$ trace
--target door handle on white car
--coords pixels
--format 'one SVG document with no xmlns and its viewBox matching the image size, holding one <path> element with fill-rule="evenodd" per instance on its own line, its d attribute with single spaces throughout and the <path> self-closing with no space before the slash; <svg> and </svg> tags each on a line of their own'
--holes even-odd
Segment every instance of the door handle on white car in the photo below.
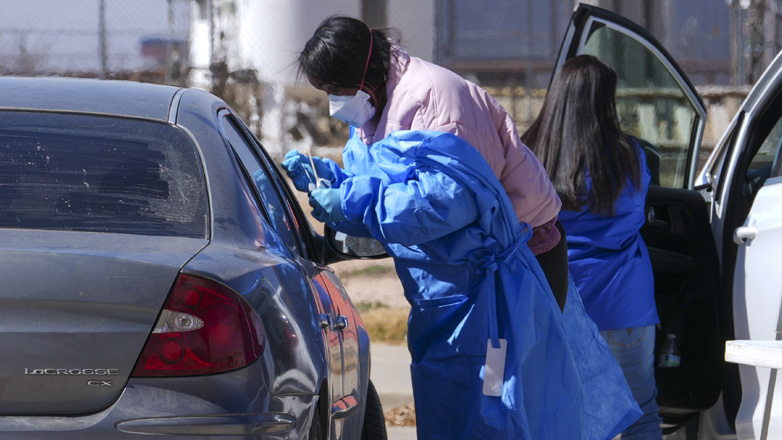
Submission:
<svg viewBox="0 0 782 440">
<path fill-rule="evenodd" d="M 757 227 L 751 226 L 742 226 L 735 229 L 733 236 L 733 241 L 738 245 L 743 245 L 747 244 L 748 240 L 753 240 L 756 236 L 758 231 Z"/>
</svg>

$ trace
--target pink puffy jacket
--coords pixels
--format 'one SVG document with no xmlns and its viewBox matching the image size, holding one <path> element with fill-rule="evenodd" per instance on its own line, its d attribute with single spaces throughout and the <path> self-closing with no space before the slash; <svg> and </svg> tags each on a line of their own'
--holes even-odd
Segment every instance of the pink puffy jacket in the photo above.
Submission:
<svg viewBox="0 0 782 440">
<path fill-rule="evenodd" d="M 456 134 L 474 146 L 485 158 L 499 179 L 510 198 L 520 222 L 526 222 L 533 226 L 534 234 L 528 245 L 535 254 L 550 250 L 559 240 L 560 234 L 553 224 L 559 212 L 561 202 L 542 165 L 534 155 L 521 141 L 512 118 L 488 92 L 451 71 L 413 56 L 393 42 L 390 65 L 386 86 L 388 100 L 379 121 L 372 120 L 358 130 L 358 134 L 366 144 L 383 139 L 393 130 L 434 130 Z"/>
</svg>

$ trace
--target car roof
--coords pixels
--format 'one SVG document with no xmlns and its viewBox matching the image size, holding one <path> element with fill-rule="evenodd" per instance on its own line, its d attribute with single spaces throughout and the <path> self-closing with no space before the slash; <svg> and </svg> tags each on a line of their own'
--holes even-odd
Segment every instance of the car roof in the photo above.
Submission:
<svg viewBox="0 0 782 440">
<path fill-rule="evenodd" d="M 176 95 L 182 88 L 129 81 L 52 77 L 0 77 L 0 110 L 16 109 L 94 113 L 154 119 L 168 122 L 171 105 Z"/>
</svg>

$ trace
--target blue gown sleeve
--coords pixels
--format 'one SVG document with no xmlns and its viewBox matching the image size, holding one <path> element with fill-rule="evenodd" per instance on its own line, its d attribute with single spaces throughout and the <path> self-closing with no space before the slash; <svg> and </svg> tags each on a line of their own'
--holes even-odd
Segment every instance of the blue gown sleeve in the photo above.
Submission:
<svg viewBox="0 0 782 440">
<path fill-rule="evenodd" d="M 361 175 L 347 178 L 342 184 L 342 206 L 347 222 L 363 224 L 374 239 L 387 243 L 396 243 L 408 246 L 424 243 L 444 236 L 471 224 L 479 218 L 478 207 L 473 192 L 444 173 L 423 166 L 417 168 L 405 182 L 385 183 L 378 177 Z"/>
<path fill-rule="evenodd" d="M 334 176 L 332 181 L 331 186 L 335 188 L 341 186 L 342 182 L 351 175 L 343 169 L 334 161 L 328 158 L 322 158 L 323 163 L 331 170 Z"/>
</svg>

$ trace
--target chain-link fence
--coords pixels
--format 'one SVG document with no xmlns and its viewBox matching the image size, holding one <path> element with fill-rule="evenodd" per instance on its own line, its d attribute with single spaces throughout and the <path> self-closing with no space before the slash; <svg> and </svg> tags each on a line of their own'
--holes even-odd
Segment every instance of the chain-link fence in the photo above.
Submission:
<svg viewBox="0 0 782 440">
<path fill-rule="evenodd" d="M 0 73 L 7 75 L 49 75 L 112 78 L 127 78 L 158 82 L 181 82 L 188 66 L 191 0 L 137 0 L 133 1 L 101 0 L 71 0 L 67 1 L 29 0 L 22 2 L 11 0 L 0 0 Z"/>
<path fill-rule="evenodd" d="M 576 0 L 496 0 L 488 3 L 471 0 L 193 0 L 60 0 L 0 0 L 0 75 L 52 75 L 126 79 L 203 87 L 226 99 L 277 153 L 300 142 L 318 145 L 339 144 L 345 131 L 327 117 L 327 100 L 305 83 L 295 83 L 295 57 L 320 20 L 334 13 L 362 18 L 372 26 L 397 28 L 409 53 L 445 66 L 489 89 L 508 109 L 522 130 L 537 112 L 550 77 L 553 64 Z M 590 0 L 584 1 L 622 14 L 650 31 L 672 54 L 697 86 L 718 85 L 740 87 L 754 82 L 782 45 L 782 0 Z"/>
</svg>

